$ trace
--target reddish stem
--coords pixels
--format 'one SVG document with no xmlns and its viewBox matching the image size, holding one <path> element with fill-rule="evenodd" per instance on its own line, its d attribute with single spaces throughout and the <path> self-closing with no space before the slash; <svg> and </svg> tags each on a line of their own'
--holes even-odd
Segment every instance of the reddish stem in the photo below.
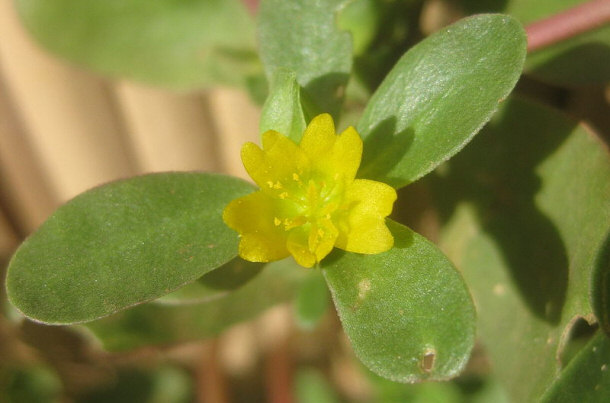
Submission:
<svg viewBox="0 0 610 403">
<path fill-rule="evenodd" d="M 259 3 L 259 0 L 241 0 L 248 9 L 252 15 L 255 15 L 257 11 Z"/>
<path fill-rule="evenodd" d="M 542 20 L 533 23 L 527 26 L 526 30 L 528 37 L 528 52 L 532 52 L 585 32 L 598 28 L 610 22 L 610 0 L 593 0 Z"/>
</svg>

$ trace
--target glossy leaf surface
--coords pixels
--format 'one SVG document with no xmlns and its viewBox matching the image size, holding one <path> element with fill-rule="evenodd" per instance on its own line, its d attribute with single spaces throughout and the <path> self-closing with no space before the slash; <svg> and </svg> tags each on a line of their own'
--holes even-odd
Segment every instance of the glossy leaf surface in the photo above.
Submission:
<svg viewBox="0 0 610 403">
<path fill-rule="evenodd" d="M 521 73 L 525 55 L 526 40 L 524 31 L 518 22 L 509 16 L 497 15 L 481 15 L 464 19 L 430 36 L 408 51 L 397 63 L 370 100 L 358 125 L 358 130 L 365 142 L 363 160 L 359 176 L 382 181 L 397 187 L 402 187 L 426 174 L 460 150 L 480 129 L 488 121 L 500 102 L 510 93 Z"/>
<path fill-rule="evenodd" d="M 187 284 L 237 256 L 238 235 L 223 223 L 221 216 L 222 210 L 232 200 L 253 191 L 252 185 L 236 178 L 220 175 L 197 173 L 165 173 L 148 175 L 115 182 L 85 192 L 58 209 L 17 251 L 10 263 L 7 278 L 7 291 L 10 301 L 29 318 L 46 323 L 61 324 L 90 321 L 142 302 L 157 298 Z"/>
<path fill-rule="evenodd" d="M 403 382 L 446 379 L 458 374 L 467 361 L 474 342 L 474 331 L 475 313 L 471 298 L 460 275 L 444 255 L 434 245 L 418 234 L 399 224 L 389 221 L 389 226 L 395 238 L 395 247 L 387 252 L 374 255 L 365 255 L 336 251 L 323 262 L 323 270 L 344 328 L 359 359 L 372 371 L 391 380 Z"/>
</svg>

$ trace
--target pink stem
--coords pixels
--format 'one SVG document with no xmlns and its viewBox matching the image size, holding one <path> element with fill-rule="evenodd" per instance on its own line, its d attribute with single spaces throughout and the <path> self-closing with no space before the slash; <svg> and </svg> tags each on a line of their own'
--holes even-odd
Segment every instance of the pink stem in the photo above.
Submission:
<svg viewBox="0 0 610 403">
<path fill-rule="evenodd" d="M 598 28 L 610 22 L 610 0 L 593 0 L 542 20 L 533 23 L 527 26 L 526 30 L 528 37 L 528 52 L 532 52 L 585 32 Z"/>
<path fill-rule="evenodd" d="M 259 3 L 259 0 L 242 0 L 242 1 L 246 7 L 247 7 L 251 14 L 251 15 L 255 15 L 257 11 Z"/>
</svg>

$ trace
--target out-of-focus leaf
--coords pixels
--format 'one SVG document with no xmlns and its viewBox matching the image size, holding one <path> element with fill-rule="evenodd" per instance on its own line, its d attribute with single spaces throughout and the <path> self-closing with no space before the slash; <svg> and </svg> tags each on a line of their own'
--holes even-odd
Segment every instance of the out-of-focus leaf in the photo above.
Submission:
<svg viewBox="0 0 610 403">
<path fill-rule="evenodd" d="M 189 374 L 184 370 L 166 366 L 153 370 L 123 370 L 119 371 L 116 378 L 109 384 L 101 385 L 88 391 L 79 397 L 75 402 L 90 403 L 104 403 L 108 402 L 119 403 L 147 402 L 154 403 L 185 403 L 193 401 L 193 383 Z"/>
<path fill-rule="evenodd" d="M 295 389 L 296 401 L 298 403 L 336 403 L 339 401 L 334 390 L 329 383 L 320 372 L 313 369 L 302 369 L 297 372 Z"/>
<path fill-rule="evenodd" d="M 253 187 L 244 181 L 228 176 L 198 173 L 162 173 L 143 176 L 111 183 L 85 192 L 58 209 L 36 232 L 21 245 L 10 262 L 6 284 L 9 301 L 28 317 L 45 323 L 64 324 L 90 321 L 140 303 L 157 298 L 191 282 L 235 257 L 237 253 L 238 235 L 224 224 L 221 217 L 223 208 L 232 200 L 253 191 Z"/>
<path fill-rule="evenodd" d="M 339 12 L 337 21 L 340 28 L 351 33 L 353 42 L 353 51 L 354 55 L 359 55 L 365 52 L 373 39 L 379 27 L 383 4 L 378 0 L 352 0 L 346 2 Z"/>
<path fill-rule="evenodd" d="M 316 326 L 316 325 L 328 309 L 330 300 L 328 288 L 322 274 L 316 271 L 311 273 L 308 279 L 304 281 L 298 293 L 295 303 L 295 309 L 297 324 L 305 329 L 310 329 Z"/>
<path fill-rule="evenodd" d="M 307 121 L 321 112 L 329 112 L 337 120 L 352 62 L 352 47 L 349 33 L 339 30 L 336 23 L 336 13 L 346 0 L 322 0 L 318 1 L 298 0 L 291 1 L 279 0 L 262 0 L 259 12 L 259 31 L 260 53 L 268 77 L 273 77 L 277 68 L 284 68 L 295 72 L 297 81 L 303 89 L 303 94 L 307 102 L 304 103 Z"/>
<path fill-rule="evenodd" d="M 227 295 L 232 291 L 238 288 L 254 278 L 263 268 L 265 264 L 246 261 L 238 257 L 206 274 L 197 280 L 169 294 L 165 295 L 154 301 L 158 303 L 179 305 L 180 304 L 188 304 L 208 302 L 214 299 L 220 298 Z"/>
<path fill-rule="evenodd" d="M 255 51 L 254 34 L 254 23 L 240 0 L 194 0 L 190 1 L 150 0 L 15 0 L 16 5 L 25 25 L 37 40 L 50 50 L 68 59 L 105 74 L 135 79 L 149 83 L 187 90 L 217 83 L 245 84 L 247 77 L 261 72 Z"/>
<path fill-rule="evenodd" d="M 322 262 L 323 270 L 344 328 L 358 357 L 372 371 L 391 380 L 402 382 L 447 379 L 458 374 L 467 361 L 474 342 L 475 311 L 467 289 L 460 275 L 445 256 L 430 242 L 402 225 L 389 221 L 389 226 L 395 238 L 395 245 L 389 252 L 373 255 L 365 255 L 336 251 Z"/>
<path fill-rule="evenodd" d="M 610 231 L 609 231 L 595 263 L 595 272 L 593 281 L 596 286 L 592 289 L 593 308 L 597 319 L 602 330 L 610 337 Z"/>
<path fill-rule="evenodd" d="M 0 365 L 0 401 L 10 403 L 47 402 L 58 402 L 60 398 L 62 386 L 59 378 L 56 373 L 47 367 L 38 365 L 24 366 L 20 366 Z"/>
<path fill-rule="evenodd" d="M 518 22 L 509 16 L 497 15 L 481 15 L 464 19 L 432 35 L 408 51 L 398 62 L 370 100 L 358 125 L 359 131 L 364 138 L 365 146 L 360 176 L 383 181 L 397 187 L 402 187 L 424 175 L 459 151 L 480 129 L 488 121 L 500 102 L 510 93 L 520 75 L 525 55 L 526 40 L 524 31 Z"/>
<path fill-rule="evenodd" d="M 269 95 L 263 107 L 260 120 L 260 134 L 270 130 L 274 130 L 281 133 L 290 138 L 297 143 L 300 141 L 306 126 L 305 118 L 300 98 L 301 90 L 294 72 L 279 68 L 275 70 L 271 82 L 271 86 Z"/>
<path fill-rule="evenodd" d="M 540 401 L 558 403 L 570 403 L 574 402 L 601 403 L 610 401 L 610 340 L 603 332 L 597 332 L 596 336 L 580 352 L 566 368 Z"/>
<path fill-rule="evenodd" d="M 125 350 L 147 345 L 173 343 L 212 337 L 234 324 L 251 319 L 273 305 L 286 301 L 294 297 L 301 283 L 307 276 L 307 271 L 290 259 L 268 264 L 258 276 L 226 297 L 200 304 L 175 306 L 149 303 L 85 325 L 98 339 L 106 350 Z"/>
<path fill-rule="evenodd" d="M 462 272 L 473 293 L 479 316 L 479 331 L 498 377 L 515 401 L 537 401 L 554 382 L 565 364 L 561 361 L 562 351 L 567 344 L 572 329 L 578 320 L 595 321 L 590 299 L 592 288 L 600 287 L 593 280 L 598 255 L 610 226 L 610 159 L 607 150 L 595 135 L 554 111 L 530 102 L 512 100 L 507 103 L 481 136 L 440 171 L 434 183 L 441 210 L 448 221 L 443 231 L 442 245 Z"/>
</svg>

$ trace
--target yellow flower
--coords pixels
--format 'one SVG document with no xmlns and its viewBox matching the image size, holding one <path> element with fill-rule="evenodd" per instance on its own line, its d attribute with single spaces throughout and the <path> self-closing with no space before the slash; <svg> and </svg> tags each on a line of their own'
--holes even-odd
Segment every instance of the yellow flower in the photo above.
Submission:
<svg viewBox="0 0 610 403">
<path fill-rule="evenodd" d="M 292 255 L 301 266 L 312 267 L 330 253 L 334 246 L 347 251 L 368 254 L 384 252 L 393 246 L 393 237 L 385 223 L 385 219 L 391 212 L 396 196 L 395 190 L 387 184 L 365 179 L 355 179 L 362 155 L 362 140 L 354 128 L 350 127 L 336 136 L 332 117 L 326 113 L 314 118 L 306 129 L 298 145 L 280 133 L 270 130 L 262 135 L 262 149 L 252 143 L 245 143 L 241 153 L 243 163 L 248 173 L 261 189 L 256 192 L 232 201 L 224 210 L 223 217 L 226 224 L 240 234 L 239 255 L 246 260 L 258 262 L 274 261 Z"/>
</svg>

